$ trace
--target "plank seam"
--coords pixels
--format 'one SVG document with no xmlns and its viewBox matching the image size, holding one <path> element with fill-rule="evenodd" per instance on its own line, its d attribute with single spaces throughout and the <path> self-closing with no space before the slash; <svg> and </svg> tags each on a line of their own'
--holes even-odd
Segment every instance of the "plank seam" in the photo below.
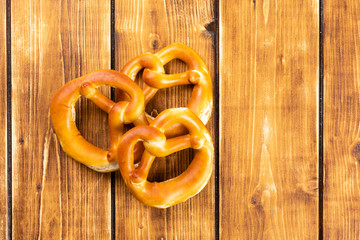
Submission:
<svg viewBox="0 0 360 240">
<path fill-rule="evenodd" d="M 10 240 L 12 239 L 12 103 L 11 99 L 13 94 L 11 94 L 12 90 L 11 86 L 12 80 L 11 73 L 12 75 L 11 66 L 11 0 L 6 0 L 6 51 L 7 55 L 6 58 L 7 70 L 6 68 L 7 74 L 7 98 L 6 96 L 7 102 L 7 238 Z"/>
<path fill-rule="evenodd" d="M 324 46 L 324 37 L 323 33 L 324 27 L 324 14 L 323 10 L 324 2 L 325 1 L 321 0 L 319 2 L 319 43 L 319 157 L 319 183 L 318 181 L 319 187 L 319 217 L 318 222 L 319 220 L 319 240 L 323 240 L 323 197 L 324 183 L 323 185 L 324 177 L 323 146 L 323 130 L 324 108 L 324 98 L 323 100 L 324 94 L 324 54 L 323 50 Z"/>
<path fill-rule="evenodd" d="M 111 69 L 114 70 L 115 68 L 115 0 L 110 0 L 110 12 L 111 10 L 110 17 L 110 37 L 111 57 Z M 115 208 L 116 204 L 115 193 L 115 172 L 112 172 L 111 175 L 111 240 L 115 240 L 116 238 L 116 231 L 115 227 L 116 221 Z M 115 88 L 111 88 L 111 100 L 115 102 Z"/>
<path fill-rule="evenodd" d="M 220 169 L 219 168 L 219 128 L 220 124 L 219 119 L 219 99 L 220 95 L 219 90 L 219 26 L 219 0 L 214 0 L 214 19 L 216 26 L 214 41 L 214 52 L 215 56 L 214 69 L 215 75 L 214 88 L 215 94 L 214 92 L 215 99 L 214 103 L 215 111 L 214 115 L 215 121 L 215 125 L 214 129 L 215 135 L 215 153 L 214 151 L 215 157 L 215 240 L 220 238 L 220 230 L 219 219 L 220 215 L 219 210 L 220 193 L 219 174 Z"/>
</svg>

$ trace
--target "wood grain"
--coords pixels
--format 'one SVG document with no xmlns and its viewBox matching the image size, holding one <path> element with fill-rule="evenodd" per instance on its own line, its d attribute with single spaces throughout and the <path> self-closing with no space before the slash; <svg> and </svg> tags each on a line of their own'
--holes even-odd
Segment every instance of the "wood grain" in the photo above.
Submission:
<svg viewBox="0 0 360 240">
<path fill-rule="evenodd" d="M 325 27 L 324 40 L 324 177 L 324 239 L 360 239 L 359 213 L 360 209 L 359 167 L 360 155 L 360 43 L 360 1 L 351 0 L 339 1 L 330 0 L 324 2 L 324 23 Z"/>
<path fill-rule="evenodd" d="M 14 239 L 89 239 L 110 239 L 110 175 L 97 173 L 67 157 L 62 150 L 51 126 L 49 107 L 51 99 L 61 86 L 72 79 L 98 69 L 110 67 L 110 1 L 90 0 L 83 1 L 57 0 L 25 0 L 21 1 L 12 1 L 12 112 L 13 190 L 13 226 L 12 233 Z M 107 132 L 103 127 L 106 122 L 106 115 L 85 100 L 78 104 L 77 116 L 79 125 L 86 126 L 79 129 L 88 139 L 101 147 L 105 147 L 107 143 Z"/>
<path fill-rule="evenodd" d="M 256 0 L 252 1 L 220 1 L 220 111 L 220 239 L 316 239 L 318 234 L 318 175 L 317 132 L 318 120 L 317 116 L 318 102 L 318 64 L 319 10 L 317 1 L 309 0 L 299 2 L 295 1 Z"/>
<path fill-rule="evenodd" d="M 160 1 L 145 1 L 115 0 L 115 32 L 116 40 L 115 55 L 116 69 L 120 70 L 123 65 L 138 55 L 145 52 L 155 52 L 168 45 L 175 42 L 181 42 L 193 48 L 203 59 L 214 78 L 214 33 L 205 29 L 213 20 L 213 1 L 174 1 L 170 0 Z M 119 173 L 116 177 L 116 237 L 124 239 L 213 239 L 215 235 L 214 204 L 214 176 L 204 190 L 190 200 L 165 210 L 150 208 L 143 205 L 134 198 L 126 187 Z M 186 150 L 166 158 L 157 159 L 150 173 L 150 181 L 162 181 L 177 176 L 186 169 L 193 156 L 191 151 Z M 177 87 L 166 90 L 160 91 L 147 107 L 148 113 L 156 114 L 167 108 L 185 106 L 191 95 L 191 87 Z M 187 69 L 181 61 L 175 61 L 168 64 L 164 69 L 169 73 L 181 72 Z M 214 123 L 212 119 L 207 126 L 213 134 L 214 128 Z"/>
<path fill-rule="evenodd" d="M 7 73 L 6 69 L 7 65 L 6 40 L 6 0 L 0 0 L 0 74 L 1 78 L 0 85 L 0 113 L 1 111 L 0 118 L 0 204 L 0 224 L 0 239 L 6 239 L 7 233 Z"/>
</svg>

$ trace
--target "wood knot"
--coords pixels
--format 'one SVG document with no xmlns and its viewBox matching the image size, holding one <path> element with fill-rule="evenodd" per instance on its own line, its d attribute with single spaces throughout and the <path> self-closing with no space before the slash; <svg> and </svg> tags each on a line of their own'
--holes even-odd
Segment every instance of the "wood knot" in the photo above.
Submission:
<svg viewBox="0 0 360 240">
<path fill-rule="evenodd" d="M 260 187 L 259 187 L 257 188 L 256 188 L 252 195 L 250 199 L 250 204 L 255 207 L 257 207 L 257 208 L 262 206 L 262 201 L 261 196 L 264 189 Z"/>
<path fill-rule="evenodd" d="M 250 2 L 251 2 L 253 6 L 253 10 L 256 10 L 256 0 L 250 0 Z"/>
<path fill-rule="evenodd" d="M 215 20 L 210 22 L 206 24 L 205 23 L 205 27 L 204 25 L 205 29 L 209 32 L 213 32 L 212 33 L 216 32 L 216 22 Z"/>
<path fill-rule="evenodd" d="M 301 194 L 304 194 L 315 197 L 318 196 L 319 187 L 318 184 L 318 179 L 314 179 L 306 182 L 296 184 L 299 191 L 300 189 Z"/>
<path fill-rule="evenodd" d="M 24 139 L 22 138 L 21 139 L 20 137 L 19 142 L 21 145 L 24 143 Z"/>
<path fill-rule="evenodd" d="M 153 8 L 150 12 L 152 18 L 156 18 L 157 14 L 157 11 L 154 9 Z"/>
<path fill-rule="evenodd" d="M 217 25 L 215 20 L 214 20 L 210 22 L 205 24 L 204 26 L 201 26 L 202 32 L 202 36 L 206 37 L 207 38 L 214 39 L 216 30 L 217 29 Z"/>
<path fill-rule="evenodd" d="M 268 184 L 266 185 L 258 185 L 253 192 L 250 198 L 250 202 L 251 206 L 252 206 L 258 210 L 264 211 L 268 211 L 271 209 L 275 209 L 276 207 L 277 192 L 274 184 Z"/>
<path fill-rule="evenodd" d="M 151 47 L 154 51 L 158 49 L 159 49 L 159 48 L 161 44 L 160 36 L 158 34 L 152 33 L 149 36 L 149 43 L 150 49 Z"/>
<path fill-rule="evenodd" d="M 354 159 L 360 162 L 360 141 L 356 141 L 351 147 L 351 154 Z"/>
</svg>

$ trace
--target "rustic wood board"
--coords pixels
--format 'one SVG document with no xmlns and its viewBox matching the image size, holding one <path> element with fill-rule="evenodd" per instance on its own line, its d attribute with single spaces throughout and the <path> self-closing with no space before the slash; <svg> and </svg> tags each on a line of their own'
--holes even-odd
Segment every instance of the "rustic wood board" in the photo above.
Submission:
<svg viewBox="0 0 360 240">
<path fill-rule="evenodd" d="M 324 178 L 324 239 L 360 239 L 360 214 L 359 164 L 360 158 L 360 45 L 360 5 L 359 1 L 350 0 L 340 1 L 329 0 L 324 2 L 324 22 L 325 26 L 324 41 Z"/>
<path fill-rule="evenodd" d="M 12 231 L 13 239 L 70 239 L 109 239 L 111 222 L 110 205 L 110 174 L 99 174 L 76 162 L 67 156 L 62 150 L 52 128 L 49 113 L 49 106 L 52 98 L 62 85 L 74 78 L 101 68 L 110 68 L 110 1 L 89 0 L 85 1 L 35 0 L 11 1 L 12 69 L 12 186 L 13 199 L 12 204 Z M 81 125 L 85 126 L 79 129 L 88 139 L 101 147 L 105 147 L 107 140 L 107 133 L 103 128 L 107 121 L 106 115 L 101 113 L 95 106 L 82 100 L 77 111 Z"/>
<path fill-rule="evenodd" d="M 191 47 L 202 57 L 209 69 L 214 80 L 214 33 L 205 28 L 213 21 L 214 15 L 213 1 L 187 1 L 183 2 L 167 0 L 163 1 L 115 0 L 115 67 L 118 71 L 129 61 L 136 56 L 145 52 L 153 53 L 174 42 L 181 42 Z M 202 192 L 190 200 L 165 210 L 150 208 L 142 204 L 135 199 L 126 187 L 119 174 L 116 173 L 116 237 L 124 239 L 213 239 L 215 235 L 215 224 L 214 175 Z M 162 181 L 178 175 L 184 171 L 194 155 L 189 151 L 183 151 L 166 158 L 157 159 L 152 168 L 150 179 L 158 181 Z M 185 106 L 191 95 L 191 87 L 178 87 L 165 90 L 161 90 L 147 108 L 148 113 L 159 113 L 166 108 Z M 165 69 L 169 73 L 181 72 L 187 69 L 181 62 L 177 61 L 168 64 Z M 207 125 L 214 138 L 214 121 L 212 120 Z"/>
<path fill-rule="evenodd" d="M 318 138 L 318 63 L 319 13 L 318 2 L 310 0 L 302 1 L 279 1 L 271 0 L 243 1 L 239 2 L 222 0 L 220 4 L 220 57 L 219 62 L 220 72 L 220 232 L 220 239 L 316 239 L 318 235 L 318 156 L 317 152 Z"/>
<path fill-rule="evenodd" d="M 6 64 L 7 60 L 6 45 L 6 0 L 0 0 L 0 74 L 1 78 L 0 85 L 0 122 L 0 203 L 2 203 L 0 206 L 0 239 L 6 239 L 7 233 L 7 113 L 7 77 Z"/>
<path fill-rule="evenodd" d="M 324 239 L 360 239 L 359 198 L 360 124 L 359 117 L 360 95 L 359 50 L 360 42 L 360 2 L 353 0 L 324 0 L 324 146 L 324 185 L 323 216 L 319 216 L 318 202 L 319 88 L 319 1 L 308 0 L 300 1 L 255 0 L 249 1 L 184 1 L 76 0 L 30 0 L 12 1 L 0 0 L 0 73 L 1 79 L 0 111 L 11 113 L 12 198 L 12 216 L 7 216 L 7 157 L 7 114 L 0 114 L 0 203 L 0 240 L 10 235 L 15 239 L 87 239 L 108 239 L 112 237 L 126 239 L 214 239 L 218 233 L 221 239 L 316 239 L 319 233 L 317 226 L 323 225 Z M 220 106 L 220 144 L 219 193 L 215 193 L 215 176 L 200 194 L 186 202 L 166 210 L 150 208 L 138 202 L 127 189 L 119 173 L 115 174 L 115 192 L 111 193 L 111 175 L 97 173 L 74 161 L 63 152 L 52 129 L 49 113 L 50 101 L 59 88 L 72 79 L 98 69 L 110 68 L 112 60 L 117 70 L 134 57 L 145 52 L 155 52 L 174 42 L 181 42 L 193 48 L 204 59 L 215 82 L 217 66 L 220 74 L 220 99 L 214 99 Z M 80 130 L 89 141 L 105 149 L 109 145 L 107 115 L 90 102 L 81 99 L 77 106 L 77 121 Z M 170 157 L 158 159 L 151 170 L 151 180 L 162 181 L 178 175 L 186 169 L 193 156 L 192 151 L 183 151 Z M 179 87 L 160 91 L 147 107 L 148 114 L 156 115 L 166 108 L 185 106 L 191 94 L 191 87 Z M 11 1 L 11 109 L 7 109 L 7 68 L 6 27 L 6 9 Z M 187 67 L 179 61 L 172 61 L 165 68 L 168 73 L 183 72 Z M 214 116 L 207 125 L 215 140 L 216 124 Z M 215 18 L 218 5 L 220 13 L 220 32 L 216 32 Z M 111 3 L 114 3 L 115 32 L 111 31 Z M 111 34 L 115 36 L 114 56 L 111 60 Z M 101 88 L 106 95 L 110 97 L 110 88 Z M 215 54 L 217 43 L 219 48 L 219 60 Z M 115 207 L 111 209 L 111 198 L 115 198 Z M 216 210 L 220 210 L 220 218 L 215 220 Z M 217 195 L 221 199 L 218 207 L 215 202 Z M 7 226 L 8 217 L 13 221 Z M 219 42 L 214 40 L 219 33 Z"/>
</svg>

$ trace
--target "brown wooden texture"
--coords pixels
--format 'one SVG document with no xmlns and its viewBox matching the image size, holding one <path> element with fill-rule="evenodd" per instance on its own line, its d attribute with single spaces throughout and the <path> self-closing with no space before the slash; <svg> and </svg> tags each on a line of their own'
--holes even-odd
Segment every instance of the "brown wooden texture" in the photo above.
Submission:
<svg viewBox="0 0 360 240">
<path fill-rule="evenodd" d="M 181 42 L 191 47 L 201 56 L 214 78 L 214 33 L 205 28 L 213 21 L 214 13 L 213 1 L 175 1 L 167 0 L 163 1 L 115 0 L 115 7 L 115 55 L 116 69 L 120 70 L 126 63 L 136 56 L 145 52 L 153 53 L 174 42 Z M 206 187 L 196 196 L 185 202 L 165 210 L 150 208 L 137 201 L 126 187 L 119 174 L 116 174 L 116 237 L 124 239 L 213 239 L 215 235 L 214 204 L 214 176 Z M 162 181 L 176 176 L 184 171 L 193 157 L 193 153 L 189 149 L 165 158 L 157 159 L 150 172 L 150 181 Z M 149 104 L 147 108 L 148 113 L 156 114 L 167 108 L 185 106 L 191 95 L 191 87 L 177 87 L 166 90 L 161 90 Z M 169 73 L 182 72 L 188 68 L 179 61 L 175 61 L 168 64 L 164 69 Z M 214 124 L 212 119 L 207 125 L 213 136 Z"/>
<path fill-rule="evenodd" d="M 12 39 L 12 145 L 13 156 L 12 160 L 13 208 L 13 239 L 106 239 L 110 239 L 110 175 L 97 173 L 67 157 L 62 150 L 52 128 L 49 113 L 50 102 L 55 93 L 67 82 L 74 78 L 95 70 L 110 67 L 110 1 L 90 0 L 83 1 L 39 0 L 11 1 Z M 89 140 L 101 147 L 105 147 L 107 143 L 107 132 L 103 127 L 107 121 L 106 114 L 100 114 L 100 110 L 85 101 L 80 102 L 77 113 L 80 129 Z"/>
<path fill-rule="evenodd" d="M 0 85 L 0 146 L 0 209 L 0 239 L 6 239 L 7 231 L 7 122 L 6 124 L 7 118 L 7 81 L 6 64 L 7 60 L 6 47 L 6 0 L 0 0 L 0 74 L 1 78 Z"/>
<path fill-rule="evenodd" d="M 319 10 L 317 0 L 294 1 L 256 0 L 252 1 L 224 1 L 220 2 L 220 57 L 219 61 L 220 75 L 220 239 L 316 239 L 318 235 L 318 174 L 317 133 L 318 119 L 317 115 L 318 105 L 318 64 Z"/>
<path fill-rule="evenodd" d="M 360 43 L 360 1 L 351 0 L 341 1 L 330 0 L 324 2 L 324 22 L 325 26 L 324 41 L 324 209 L 324 239 L 360 239 L 359 213 L 360 209 L 359 167 L 360 155 Z"/>
</svg>

